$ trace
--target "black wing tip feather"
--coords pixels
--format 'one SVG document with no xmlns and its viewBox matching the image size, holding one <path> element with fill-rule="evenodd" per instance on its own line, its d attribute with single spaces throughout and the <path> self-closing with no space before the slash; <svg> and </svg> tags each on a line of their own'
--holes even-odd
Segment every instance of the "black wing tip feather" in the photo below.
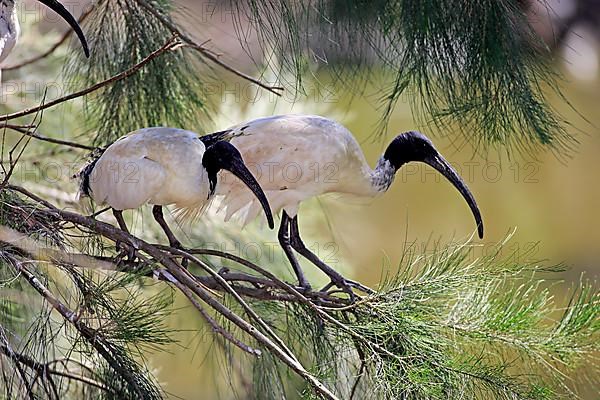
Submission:
<svg viewBox="0 0 600 400">
<path fill-rule="evenodd" d="M 95 166 L 100 157 L 96 157 L 82 168 L 79 174 L 80 182 L 79 188 L 82 195 L 87 197 L 91 197 L 90 177 Z"/>
<path fill-rule="evenodd" d="M 199 137 L 199 138 L 204 144 L 206 148 L 207 148 L 222 140 L 227 140 L 229 136 L 232 131 L 231 129 L 227 129 L 227 130 L 220 131 L 209 134 Z"/>
</svg>

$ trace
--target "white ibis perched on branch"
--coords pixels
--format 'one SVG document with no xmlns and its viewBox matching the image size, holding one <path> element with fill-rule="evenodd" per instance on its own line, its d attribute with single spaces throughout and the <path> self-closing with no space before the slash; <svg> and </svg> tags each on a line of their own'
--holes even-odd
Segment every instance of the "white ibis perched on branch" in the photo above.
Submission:
<svg viewBox="0 0 600 400">
<path fill-rule="evenodd" d="M 298 209 L 303 200 L 327 193 L 341 193 L 374 197 L 386 192 L 392 183 L 396 172 L 405 164 L 411 162 L 424 162 L 442 174 L 457 188 L 468 204 L 475 218 L 479 236 L 483 237 L 483 225 L 479 209 L 469 189 L 453 168 L 436 149 L 430 140 L 420 132 L 412 131 L 400 134 L 389 145 L 374 169 L 370 168 L 359 145 L 350 131 L 340 124 L 324 117 L 308 115 L 281 115 L 256 119 L 236 126 L 227 130 L 202 137 L 206 145 L 218 140 L 227 140 L 239 150 L 247 165 L 258 167 L 257 179 L 265 192 L 274 213 L 283 210 L 279 232 L 279 241 L 297 276 L 301 287 L 309 287 L 295 256 L 293 250 L 305 257 L 329 276 L 334 284 L 353 296 L 351 286 L 364 290 L 359 284 L 345 279 L 337 272 L 323 262 L 305 246 L 300 236 L 298 226 Z M 255 200 L 242 191 L 238 182 L 223 176 L 216 194 L 222 201 L 221 205 L 226 212 L 226 220 L 235 214 L 244 217 L 246 223 L 256 217 L 259 209 Z"/>
<path fill-rule="evenodd" d="M 20 31 L 20 27 L 17 14 L 17 8 L 18 0 L 0 0 L 0 63 L 4 60 L 16 45 Z M 61 16 L 75 31 L 83 47 L 85 53 L 89 58 L 89 51 L 87 42 L 83 32 L 77 21 L 62 4 L 55 0 L 37 0 L 51 9 Z"/>
<path fill-rule="evenodd" d="M 223 169 L 235 175 L 244 185 L 248 187 L 264 210 L 270 227 L 274 227 L 273 217 L 266 197 L 256 180 L 245 165 L 241 155 L 232 144 L 224 141 L 213 141 L 210 146 L 205 146 L 196 133 L 180 129 L 161 127 L 139 129 L 117 140 L 106 149 L 101 156 L 84 167 L 80 173 L 80 197 L 90 197 L 99 205 L 106 204 L 111 207 L 121 229 L 128 232 L 122 213 L 123 210 L 136 209 L 147 203 L 153 204 L 153 216 L 167 236 L 171 246 L 177 247 L 181 246 L 164 219 L 162 207 L 168 205 L 174 205 L 178 216 L 184 219 L 190 219 L 198 216 L 209 203 L 218 184 L 217 174 Z"/>
</svg>

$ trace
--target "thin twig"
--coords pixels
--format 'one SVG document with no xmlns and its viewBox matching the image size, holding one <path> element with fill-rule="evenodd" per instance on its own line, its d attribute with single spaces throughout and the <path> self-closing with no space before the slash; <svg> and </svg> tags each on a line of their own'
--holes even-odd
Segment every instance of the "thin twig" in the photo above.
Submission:
<svg viewBox="0 0 600 400">
<path fill-rule="evenodd" d="M 364 374 L 366 366 L 366 359 L 361 349 L 360 351 L 360 346 L 355 346 L 355 347 L 359 353 L 360 363 L 360 367 L 357 375 L 352 387 L 350 394 L 349 400 L 353 400 L 358 388 L 360 381 Z"/>
<path fill-rule="evenodd" d="M 2 353 L 12 360 L 19 375 L 25 386 L 25 390 L 29 399 L 31 400 L 35 400 L 35 396 L 33 392 L 33 385 L 28 381 L 26 372 L 22 367 L 20 360 L 19 362 L 19 357 L 18 353 L 14 352 L 8 345 L 2 345 L 7 351 Z"/>
<path fill-rule="evenodd" d="M 50 375 L 55 375 L 82 382 L 106 391 L 112 392 L 110 388 L 97 381 L 87 377 L 63 371 L 60 371 L 50 367 L 51 365 L 56 363 L 56 359 L 47 363 L 41 363 L 24 354 L 18 353 L 11 349 L 5 344 L 0 343 L 0 352 L 28 367 L 36 372 L 37 376 L 32 383 L 32 385 L 35 383 L 38 377 L 42 377 Z M 59 398 L 58 393 L 56 393 L 56 398 Z M 61 360 L 63 363 L 65 360 Z"/>
<path fill-rule="evenodd" d="M 15 267 L 35 290 L 67 321 L 72 324 L 86 341 L 95 348 L 95 349 L 111 366 L 129 385 L 137 391 L 140 396 L 144 393 L 138 387 L 138 380 L 131 372 L 121 368 L 119 364 L 109 350 L 110 346 L 108 342 L 95 330 L 86 325 L 79 320 L 76 313 L 61 302 L 50 291 L 38 278 L 27 269 L 21 261 L 11 257 L 11 261 Z"/>
<path fill-rule="evenodd" d="M 181 41 L 175 36 L 158 49 L 153 52 L 141 61 L 132 67 L 114 76 L 93 85 L 87 88 L 51 101 L 47 103 L 10 114 L 0 116 L 0 121 L 6 121 L 22 117 L 31 114 L 36 113 L 40 111 L 57 105 L 86 95 L 113 83 L 127 78 L 136 73 L 147 64 L 164 53 L 181 47 Z"/>
<path fill-rule="evenodd" d="M 269 85 L 240 71 L 224 62 L 210 50 L 195 41 L 183 32 L 156 9 L 145 0 L 134 0 L 140 5 L 148 11 L 154 16 L 166 27 L 174 34 L 181 38 L 187 48 L 189 47 L 197 51 L 205 58 L 218 65 L 224 69 L 278 96 L 282 96 L 280 92 L 285 89 L 282 87 Z"/>
<path fill-rule="evenodd" d="M 25 150 L 31 139 L 28 135 L 23 135 L 13 146 L 13 148 L 8 152 L 9 160 L 9 168 L 7 171 L 2 164 L 2 169 L 4 173 L 4 178 L 0 186 L 1 191 L 8 183 L 16 167 L 19 160 L 23 154 Z M 22 141 L 26 141 L 25 142 L 17 156 L 15 160 L 13 160 L 13 153 L 19 146 Z M 28 129 L 31 133 L 35 132 L 37 125 L 33 123 L 29 125 L 32 126 Z M 39 118 L 41 123 L 41 112 L 36 114 L 34 118 L 34 122 Z M 5 132 L 3 132 L 4 137 Z"/>
<path fill-rule="evenodd" d="M 218 323 L 204 308 L 196 299 L 192 291 L 178 281 L 174 279 L 169 281 L 175 285 L 188 299 L 196 309 L 211 327 L 214 333 L 217 333 L 243 351 L 253 356 L 259 356 L 263 353 L 258 349 L 256 349 L 244 343 L 235 337 L 221 326 Z"/>
<path fill-rule="evenodd" d="M 96 149 L 96 147 L 59 139 L 56 139 L 41 135 L 37 133 L 29 131 L 30 126 L 17 125 L 9 124 L 0 125 L 0 129 L 7 128 L 20 133 L 27 136 L 43 141 L 55 144 L 62 145 L 74 148 L 92 151 Z"/>
</svg>

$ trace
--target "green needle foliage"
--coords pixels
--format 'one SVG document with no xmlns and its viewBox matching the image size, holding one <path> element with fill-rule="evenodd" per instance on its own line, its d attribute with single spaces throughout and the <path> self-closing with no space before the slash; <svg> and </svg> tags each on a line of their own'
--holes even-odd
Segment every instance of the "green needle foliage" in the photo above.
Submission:
<svg viewBox="0 0 600 400">
<path fill-rule="evenodd" d="M 100 146 L 108 144 L 130 131 L 149 126 L 173 126 L 198 127 L 198 120 L 207 113 L 203 89 L 203 81 L 198 75 L 196 59 L 186 52 L 176 51 L 159 57 L 146 65 L 142 72 L 112 85 L 88 98 L 85 109 L 95 136 L 94 144 Z M 74 57 L 65 73 L 82 87 L 90 86 L 128 69 L 165 44 L 174 34 L 153 15 L 136 1 L 112 0 L 97 0 L 83 27 L 90 40 L 91 55 L 89 59 L 82 56 Z M 172 7 L 171 0 L 144 0 L 148 5 L 170 21 L 169 13 Z"/>
<path fill-rule="evenodd" d="M 71 306 L 77 313 L 78 321 L 85 324 L 87 331 L 83 333 L 59 317 L 47 306 L 43 305 L 35 292 L 19 285 L 19 277 L 12 264 L 3 258 L 12 251 L 3 247 L 0 269 L 3 278 L 8 274 L 11 279 L 10 285 L 3 285 L 0 297 L 0 347 L 4 346 L 37 364 L 52 366 L 50 370 L 59 372 L 45 374 L 37 368 L 24 368 L 26 378 L 33 383 L 31 392 L 40 398 L 114 399 L 162 399 L 164 394 L 143 362 L 147 351 L 172 341 L 164 325 L 165 314 L 170 311 L 170 291 L 148 299 L 137 282 L 139 277 L 132 275 L 117 275 L 101 276 L 89 273 L 84 274 L 73 269 L 55 266 L 44 273 L 38 269 L 36 273 L 53 292 L 61 294 L 61 302 Z M 0 382 L 0 390 L 10 398 L 22 398 L 23 388 L 16 375 L 11 371 Z M 14 371 L 22 364 L 15 362 L 4 364 Z M 57 397 L 47 390 L 50 385 L 57 386 Z M 3 361 L 7 361 L 7 353 L 1 348 Z"/>
<path fill-rule="evenodd" d="M 551 294 L 559 268 L 545 268 L 537 263 L 515 261 L 515 255 L 501 257 L 502 244 L 495 254 L 474 260 L 470 245 L 438 247 L 426 258 L 408 250 L 398 272 L 387 278 L 379 294 L 344 312 L 332 312 L 340 325 L 320 321 L 310 309 L 282 303 L 256 308 L 266 320 L 272 320 L 287 336 L 287 340 L 317 376 L 338 390 L 339 398 L 349 398 L 352 390 L 356 399 L 550 399 L 574 397 L 573 384 L 566 376 L 569 371 L 579 370 L 594 382 L 599 372 L 597 358 L 600 347 L 600 292 L 593 282 L 582 281 L 571 293 L 566 305 Z M 254 399 L 295 398 L 300 391 L 312 398 L 311 390 L 292 380 L 277 378 L 273 371 L 276 365 L 269 357 L 252 361 L 255 370 Z M 279 368 L 279 376 L 285 376 L 286 371 Z M 276 322 L 275 315 L 285 315 Z"/>
<path fill-rule="evenodd" d="M 302 77 L 311 73 L 315 65 L 325 67 L 354 89 L 358 79 L 370 81 L 372 68 L 384 68 L 388 76 L 380 85 L 381 91 L 379 95 L 383 118 L 380 132 L 384 132 L 386 123 L 399 100 L 407 101 L 424 124 L 432 125 L 445 132 L 460 131 L 469 142 L 484 146 L 492 145 L 529 151 L 537 147 L 566 150 L 574 143 L 564 128 L 564 121 L 547 105 L 544 89 L 559 93 L 554 75 L 547 61 L 547 50 L 530 27 L 525 14 L 527 2 L 514 0 L 460 1 L 431 0 L 427 1 L 393 0 L 316 0 L 302 1 L 278 0 L 267 2 L 249 0 L 232 2 L 237 8 L 239 16 L 247 15 L 258 35 L 265 51 L 276 57 L 264 57 L 284 76 L 292 75 L 291 84 L 302 89 Z"/>
<path fill-rule="evenodd" d="M 139 284 L 140 276 L 133 274 L 98 274 L 91 271 L 83 271 L 67 266 L 54 265 L 46 269 L 39 263 L 23 263 L 35 267 L 36 276 L 51 292 L 60 294 L 59 300 L 77 314 L 77 320 L 86 325 L 82 331 L 67 323 L 23 280 L 15 265 L 16 260 L 24 255 L 20 250 L 6 243 L 0 243 L 0 363 L 11 372 L 3 374 L 0 380 L 0 391 L 8 398 L 22 398 L 23 392 L 22 378 L 32 382 L 30 394 L 43 398 L 61 398 L 96 399 L 114 399 L 133 398 L 156 399 L 164 398 L 162 392 L 145 366 L 141 363 L 147 350 L 172 342 L 164 323 L 165 315 L 169 312 L 172 298 L 170 291 L 156 293 L 150 299 L 144 294 L 150 287 L 141 288 Z M 35 205 L 5 188 L 0 193 L 0 225 L 9 227 L 44 244 L 66 248 L 74 237 L 72 230 L 66 234 L 62 223 L 54 218 L 42 217 L 35 213 Z M 75 376 L 80 385 L 74 385 L 61 377 Z M 59 374 L 45 373 L 44 366 L 48 367 Z M 26 362 L 17 362 L 10 358 L 10 354 Z"/>
</svg>

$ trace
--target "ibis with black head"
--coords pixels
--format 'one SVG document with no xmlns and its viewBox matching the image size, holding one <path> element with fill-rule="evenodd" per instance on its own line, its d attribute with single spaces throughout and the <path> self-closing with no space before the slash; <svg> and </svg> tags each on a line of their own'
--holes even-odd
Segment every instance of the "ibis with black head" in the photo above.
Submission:
<svg viewBox="0 0 600 400">
<path fill-rule="evenodd" d="M 96 204 L 110 206 L 121 229 L 129 232 L 122 214 L 123 210 L 136 209 L 145 204 L 153 204 L 153 216 L 164 231 L 172 247 L 181 248 L 181 244 L 170 229 L 163 216 L 163 206 L 174 205 L 177 216 L 184 220 L 192 220 L 201 214 L 210 202 L 219 183 L 218 172 L 225 170 L 234 175 L 252 194 L 263 209 L 270 227 L 274 227 L 273 217 L 267 198 L 255 178 L 245 165 L 242 157 L 237 149 L 230 143 L 223 141 L 216 141 L 206 147 L 195 132 L 180 129 L 164 127 L 154 127 L 137 130 L 117 140 L 104 151 L 101 156 L 93 160 L 80 171 L 80 198 L 91 198 Z"/>
<path fill-rule="evenodd" d="M 452 183 L 466 201 L 475 219 L 479 236 L 483 237 L 483 224 L 480 212 L 475 200 L 467 186 L 455 170 L 435 147 L 430 139 L 416 131 L 405 132 L 393 139 L 373 169 L 369 166 L 359 145 L 351 132 L 342 125 L 328 118 L 312 115 L 281 115 L 255 119 L 238 125 L 226 130 L 202 137 L 206 144 L 227 140 L 239 150 L 246 163 L 260 169 L 261 174 L 256 176 L 267 197 L 274 213 L 282 212 L 278 236 L 280 244 L 292 266 L 301 286 L 306 288 L 310 287 L 295 256 L 294 251 L 305 257 L 331 278 L 330 288 L 333 283 L 354 298 L 352 287 L 368 291 L 363 285 L 346 279 L 320 259 L 304 245 L 299 233 L 298 220 L 299 206 L 304 200 L 328 193 L 339 193 L 370 197 L 379 196 L 387 191 L 400 167 L 411 162 L 422 162 L 434 168 Z M 227 220 L 236 214 L 248 222 L 255 218 L 259 210 L 258 203 L 243 191 L 239 183 L 224 176 L 216 192 Z M 321 175 L 315 175 L 316 168 L 321 171 Z"/>
</svg>

